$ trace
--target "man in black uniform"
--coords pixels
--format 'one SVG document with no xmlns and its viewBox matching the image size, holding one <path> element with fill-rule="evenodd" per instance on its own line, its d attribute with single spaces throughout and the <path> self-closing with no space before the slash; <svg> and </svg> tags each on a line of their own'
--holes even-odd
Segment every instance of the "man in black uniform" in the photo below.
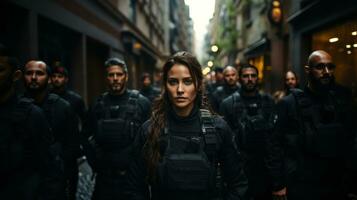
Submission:
<svg viewBox="0 0 357 200">
<path fill-rule="evenodd" d="M 356 186 L 356 180 L 349 182 L 347 178 L 352 178 L 350 164 L 355 132 L 353 121 L 351 92 L 347 89 L 335 83 L 333 74 L 336 68 L 332 61 L 331 57 L 326 51 L 319 50 L 313 52 L 309 57 L 307 66 L 305 66 L 305 72 L 307 76 L 307 84 L 303 90 L 291 90 L 291 94 L 281 100 L 278 104 L 278 118 L 275 130 L 269 143 L 269 156 L 267 160 L 270 171 L 273 181 L 273 195 L 280 197 L 287 196 L 288 200 L 303 199 L 307 200 L 326 199 L 347 199 L 346 195 L 353 186 Z"/>
<path fill-rule="evenodd" d="M 84 118 L 86 109 L 85 108 L 85 104 L 81 96 L 77 93 L 67 87 L 67 85 L 69 78 L 68 70 L 64 67 L 62 66 L 58 63 L 56 63 L 52 70 L 51 78 L 52 88 L 51 92 L 56 94 L 62 98 L 69 102 L 74 112 L 76 113 L 80 120 L 82 122 Z"/>
<path fill-rule="evenodd" d="M 266 154 L 266 145 L 268 136 L 272 133 L 275 115 L 274 108 L 274 100 L 267 94 L 258 92 L 258 71 L 256 67 L 252 65 L 246 64 L 247 65 L 242 65 L 239 71 L 239 80 L 241 85 L 241 89 L 225 99 L 220 106 L 221 113 L 230 126 L 235 132 L 236 135 L 235 140 L 241 152 L 245 165 L 245 171 L 248 178 L 248 194 L 250 198 L 256 200 L 260 199 L 265 200 L 271 199 L 271 192 L 268 172 L 264 161 Z"/>
<path fill-rule="evenodd" d="M 30 99 L 16 97 L 15 85 L 15 81 L 21 78 L 21 71 L 17 68 L 18 64 L 15 58 L 9 55 L 5 48 L 0 46 L 0 128 L 1 132 L 0 137 L 0 199 L 5 200 L 15 199 L 28 200 L 34 200 L 39 198 L 39 189 L 40 183 L 43 179 L 48 166 L 47 157 L 49 150 L 49 145 L 51 141 L 51 137 L 48 124 L 42 111 L 39 107 L 33 105 Z"/>
<path fill-rule="evenodd" d="M 221 86 L 217 87 L 213 93 L 212 93 L 210 101 L 212 107 L 215 112 L 219 112 L 219 107 L 222 101 L 227 97 L 235 92 L 239 89 L 238 84 L 238 76 L 236 68 L 235 68 L 231 66 L 226 66 L 223 71 L 224 77 L 224 84 Z"/>
<path fill-rule="evenodd" d="M 78 155 L 79 148 L 78 131 L 78 121 L 68 102 L 61 98 L 55 94 L 50 94 L 48 91 L 48 85 L 50 73 L 50 69 L 44 62 L 33 60 L 27 63 L 24 68 L 24 79 L 26 91 L 25 96 L 33 99 L 35 104 L 42 108 L 53 133 L 55 141 L 51 148 L 52 149 L 53 159 L 56 160 L 54 168 L 48 175 L 48 179 L 45 183 L 44 187 L 42 191 L 45 199 L 67 199 L 68 195 L 66 191 L 72 170 L 71 167 L 76 166 L 76 155 Z"/>
<path fill-rule="evenodd" d="M 147 97 L 152 103 L 160 94 L 160 90 L 157 88 L 152 86 L 150 74 L 148 73 L 143 73 L 141 77 L 142 88 L 141 88 L 140 92 L 143 96 Z"/>
<path fill-rule="evenodd" d="M 112 58 L 105 61 L 106 73 L 106 79 L 109 91 L 101 95 L 90 109 L 88 113 L 88 118 L 85 123 L 84 130 L 86 135 L 91 136 L 90 140 L 94 147 L 92 151 L 88 151 L 88 160 L 97 175 L 95 187 L 92 199 L 98 199 L 102 200 L 111 199 L 126 199 L 123 195 L 123 189 L 126 184 L 126 176 L 127 170 L 133 156 L 133 140 L 137 130 L 140 125 L 149 118 L 151 105 L 148 99 L 135 90 L 129 90 L 126 86 L 128 79 L 128 71 L 125 62 L 117 58 Z"/>
<path fill-rule="evenodd" d="M 56 94 L 65 100 L 70 104 L 72 109 L 78 117 L 78 122 L 79 129 L 81 129 L 83 120 L 85 115 L 85 105 L 83 100 L 81 96 L 73 91 L 67 88 L 68 78 L 68 70 L 59 63 L 55 63 L 55 65 L 52 69 L 51 78 L 52 88 L 51 92 Z M 77 188 L 78 178 L 78 167 L 76 162 L 71 162 L 72 166 L 68 166 L 69 171 L 68 190 L 70 199 L 75 199 L 76 192 Z M 79 151 L 78 154 L 73 156 L 77 159 L 81 156 Z"/>
</svg>

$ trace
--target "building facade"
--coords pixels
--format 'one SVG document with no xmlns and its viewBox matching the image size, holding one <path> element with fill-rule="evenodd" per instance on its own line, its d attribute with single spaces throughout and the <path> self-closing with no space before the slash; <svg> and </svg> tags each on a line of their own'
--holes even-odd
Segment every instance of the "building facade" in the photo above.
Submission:
<svg viewBox="0 0 357 200">
<path fill-rule="evenodd" d="M 81 94 L 87 103 L 92 102 L 96 96 L 105 91 L 105 76 L 104 61 L 110 57 L 119 57 L 127 62 L 130 75 L 129 88 L 140 88 L 139 78 L 142 72 L 147 72 L 151 73 L 160 68 L 164 60 L 174 51 L 170 49 L 174 42 L 178 48 L 174 50 L 190 50 L 191 38 L 188 27 L 191 22 L 188 16 L 188 10 L 183 0 L 172 6 L 169 0 L 162 1 L 156 0 L 75 0 L 71 1 L 61 0 L 38 0 L 34 1 L 24 0 L 5 0 L 0 2 L 0 43 L 11 48 L 23 63 L 31 59 L 40 59 L 51 65 L 56 62 L 60 62 L 68 69 L 70 76 L 69 87 Z M 174 28 L 178 27 L 177 39 L 172 40 L 170 21 L 170 9 L 175 10 L 179 13 Z"/>
<path fill-rule="evenodd" d="M 189 15 L 189 7 L 185 4 L 184 0 L 169 0 L 169 34 L 170 54 L 176 53 L 175 52 L 184 50 L 186 51 L 193 52 L 194 40 L 193 27 L 193 23 Z"/>
<path fill-rule="evenodd" d="M 306 65 L 308 56 L 312 51 L 320 49 L 327 51 L 333 56 L 335 64 L 339 67 L 336 71 L 336 81 L 343 85 L 352 88 L 354 92 L 354 96 L 356 99 L 356 89 L 357 71 L 356 67 L 357 55 L 357 13 L 357 5 L 355 1 L 351 0 L 347 0 L 342 3 L 329 0 L 326 1 L 318 0 L 217 0 L 215 12 L 211 26 L 211 44 L 216 44 L 221 45 L 221 49 L 226 48 L 218 53 L 218 61 L 223 65 L 239 65 L 240 62 L 247 61 L 257 66 L 260 72 L 260 76 L 262 87 L 266 92 L 272 92 L 283 88 L 283 78 L 286 71 L 291 69 L 297 72 L 303 85 L 306 78 L 304 75 L 303 67 Z M 232 38 L 226 42 L 227 38 Z"/>
<path fill-rule="evenodd" d="M 275 23 L 270 17 L 273 5 L 273 1 L 261 0 L 216 0 L 215 13 L 212 22 L 212 34 L 211 43 L 218 45 L 221 50 L 218 54 L 217 57 L 221 65 L 225 66 L 230 65 L 238 67 L 242 62 L 248 62 L 258 67 L 260 82 L 263 90 L 271 92 L 282 85 L 281 76 L 288 61 L 284 57 L 284 42 L 288 34 L 286 30 L 286 24 L 283 23 L 283 14 Z M 276 1 L 281 12 L 281 6 L 280 1 Z"/>
</svg>

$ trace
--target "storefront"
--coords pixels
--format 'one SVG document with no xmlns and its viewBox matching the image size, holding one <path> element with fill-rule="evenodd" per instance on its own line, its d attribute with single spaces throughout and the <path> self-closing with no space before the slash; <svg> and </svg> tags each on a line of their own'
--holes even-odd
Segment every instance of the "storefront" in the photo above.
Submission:
<svg viewBox="0 0 357 200">
<path fill-rule="evenodd" d="M 69 83 L 69 87 L 79 93 L 87 103 L 91 102 L 97 96 L 105 90 L 105 84 L 103 80 L 105 73 L 103 65 L 104 61 L 109 57 L 114 56 L 123 58 L 124 49 L 119 38 L 122 26 L 121 21 L 114 17 L 106 10 L 95 2 L 89 1 L 78 2 L 76 1 L 56 1 L 40 0 L 34 1 L 18 0 L 0 1 L 0 27 L 2 27 L 0 34 L 0 43 L 10 48 L 23 64 L 31 59 L 39 59 L 44 61 L 50 66 L 54 63 L 60 62 L 68 69 L 70 77 Z"/>
<path fill-rule="evenodd" d="M 312 33 L 312 50 L 316 50 L 321 49 L 325 50 L 333 56 L 333 61 L 337 68 L 335 73 L 336 81 L 341 84 L 348 87 L 356 87 L 357 73 L 357 17 L 355 18 L 349 19 L 342 23 L 336 24 Z"/>
<path fill-rule="evenodd" d="M 302 82 L 304 82 L 306 78 L 302 67 L 306 65 L 309 54 L 313 51 L 319 49 L 327 51 L 333 57 L 333 61 L 337 67 L 335 74 L 337 82 L 347 87 L 352 88 L 354 97 L 356 100 L 357 96 L 356 88 L 357 72 L 357 5 L 355 1 L 351 0 L 347 0 L 343 4 L 336 1 L 314 1 L 310 3 L 307 3 L 302 6 L 301 1 L 294 1 L 297 5 L 293 5 L 293 7 L 300 7 L 299 9 L 292 11 L 292 12 L 288 20 L 291 26 L 290 55 L 292 62 L 293 69 L 298 73 L 301 78 Z"/>
<path fill-rule="evenodd" d="M 248 60 L 249 64 L 251 64 L 257 67 L 259 75 L 259 79 L 261 86 L 261 88 L 268 92 L 271 90 L 270 74 L 271 68 L 271 64 L 270 60 L 271 52 L 270 41 L 266 38 L 264 37 L 244 50 L 244 55 L 247 60 Z"/>
</svg>

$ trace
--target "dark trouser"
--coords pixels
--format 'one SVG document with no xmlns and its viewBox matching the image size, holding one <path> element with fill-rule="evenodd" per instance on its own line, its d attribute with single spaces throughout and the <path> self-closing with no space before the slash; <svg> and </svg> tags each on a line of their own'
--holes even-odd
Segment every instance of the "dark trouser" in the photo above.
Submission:
<svg viewBox="0 0 357 200">
<path fill-rule="evenodd" d="M 287 196 L 288 200 L 302 200 L 300 199 L 309 200 L 315 200 L 319 199 L 324 200 L 342 200 L 346 199 L 341 190 L 337 185 L 336 183 L 332 183 L 330 184 L 326 183 L 310 182 L 296 182 L 289 185 L 288 184 L 287 191 Z"/>
<path fill-rule="evenodd" d="M 126 197 L 124 194 L 126 183 L 126 177 L 127 176 L 113 173 L 104 173 L 98 172 L 100 173 L 97 173 L 95 186 L 92 198 L 92 200 L 115 200 L 126 199 Z"/>
<path fill-rule="evenodd" d="M 270 178 L 269 179 L 267 168 L 265 167 L 264 158 L 262 157 L 254 157 L 252 156 L 248 158 L 244 167 L 245 172 L 248 179 L 248 196 L 253 200 L 271 200 L 272 196 Z"/>
<path fill-rule="evenodd" d="M 329 200 L 342 200 L 346 199 L 346 198 L 343 174 L 346 174 L 345 169 L 341 167 L 343 162 L 337 159 L 324 158 L 318 157 L 305 157 L 303 164 L 299 170 L 293 173 L 288 174 L 287 185 L 287 196 L 288 200 L 298 200 L 302 199 L 307 200 L 314 200 L 318 199 Z"/>
<path fill-rule="evenodd" d="M 8 179 L 4 180 L 4 176 L 1 176 L 2 180 L 0 180 L 0 199 L 3 200 L 38 200 L 39 195 L 38 193 L 39 191 L 40 175 L 36 173 L 31 173 L 31 172 L 27 174 L 25 173 L 10 175 L 12 176 Z"/>
<path fill-rule="evenodd" d="M 74 169 L 73 170 L 67 179 L 67 186 L 68 200 L 76 200 L 76 195 L 78 183 L 78 167 Z"/>
<path fill-rule="evenodd" d="M 41 192 L 40 190 L 41 196 L 40 200 L 65 200 L 66 198 L 66 186 L 64 177 L 55 177 L 51 176 L 53 177 L 45 177 L 43 182 L 41 184 Z"/>
<path fill-rule="evenodd" d="M 66 162 L 68 163 L 66 167 L 66 187 L 67 199 L 70 200 L 74 200 L 76 199 L 76 195 L 78 182 L 78 168 L 77 161 L 75 160 L 70 161 L 72 162 Z"/>
</svg>

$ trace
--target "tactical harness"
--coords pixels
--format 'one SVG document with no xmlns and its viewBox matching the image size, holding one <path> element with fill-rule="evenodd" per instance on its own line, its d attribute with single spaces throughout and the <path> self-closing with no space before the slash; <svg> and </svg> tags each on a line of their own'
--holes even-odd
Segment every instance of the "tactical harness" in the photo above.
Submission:
<svg viewBox="0 0 357 200">
<path fill-rule="evenodd" d="M 294 97 L 296 104 L 297 114 L 297 118 L 299 123 L 300 129 L 300 133 L 302 137 L 302 141 L 304 148 L 306 152 L 316 156 L 323 157 L 335 157 L 339 154 L 342 147 L 341 139 L 343 138 L 342 133 L 343 129 L 343 125 L 339 122 L 337 120 L 341 111 L 338 111 L 338 107 L 343 103 L 336 100 L 336 105 L 314 105 L 310 98 L 307 97 L 303 90 L 297 89 L 290 90 Z M 322 119 L 322 115 L 328 115 L 327 112 L 333 115 L 329 121 L 325 123 Z M 332 99 L 336 98 L 334 94 L 330 93 Z M 322 111 L 326 112 L 324 114 L 320 112 Z"/>
<path fill-rule="evenodd" d="M 209 191 L 215 188 L 217 153 L 220 148 L 220 138 L 217 132 L 213 118 L 211 114 L 208 110 L 200 109 L 200 116 L 202 128 L 199 136 L 186 137 L 180 136 L 174 136 L 170 134 L 170 129 L 169 124 L 166 124 L 164 131 L 164 136 L 166 136 L 168 145 L 164 154 L 162 160 L 159 164 L 159 186 L 169 190 L 188 191 Z M 177 147 L 181 147 L 184 145 L 190 145 L 194 147 L 188 152 L 177 150 Z"/>
<path fill-rule="evenodd" d="M 273 104 L 268 101 L 269 100 L 267 95 L 258 94 L 260 104 L 246 104 L 242 99 L 239 93 L 235 92 L 232 96 L 233 100 L 232 105 L 233 114 L 232 119 L 234 119 L 233 128 L 237 136 L 236 140 L 240 147 L 246 151 L 252 152 L 256 152 L 260 150 L 265 151 L 264 146 L 265 146 L 269 131 L 272 131 L 274 122 L 273 108 Z"/>
<path fill-rule="evenodd" d="M 135 134 L 140 124 L 139 123 L 140 116 L 138 110 L 138 104 L 139 92 L 135 90 L 131 90 L 126 105 L 112 105 L 108 97 L 108 93 L 103 94 L 99 100 L 100 109 L 98 109 L 98 113 L 99 119 L 96 133 L 95 133 L 94 137 L 96 153 L 96 167 L 98 170 L 106 168 L 108 169 L 117 168 L 121 170 L 126 170 L 130 159 L 130 154 L 132 151 Z M 122 171 L 118 174 L 125 173 L 125 171 Z"/>
</svg>

